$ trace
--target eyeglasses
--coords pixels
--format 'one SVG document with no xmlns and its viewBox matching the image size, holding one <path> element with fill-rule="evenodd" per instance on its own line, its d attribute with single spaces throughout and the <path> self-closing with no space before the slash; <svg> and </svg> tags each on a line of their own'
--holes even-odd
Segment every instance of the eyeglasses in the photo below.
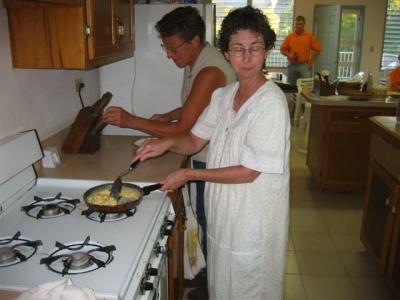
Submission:
<svg viewBox="0 0 400 300">
<path fill-rule="evenodd" d="M 167 53 L 168 51 L 174 54 L 177 54 L 180 48 L 186 43 L 188 42 L 186 41 L 185 41 L 180 44 L 181 45 L 175 46 L 167 46 L 163 44 L 160 45 L 163 50 L 163 51 Z"/>
<path fill-rule="evenodd" d="M 251 56 L 255 57 L 260 55 L 264 52 L 265 48 L 262 46 L 258 45 L 257 46 L 253 46 L 247 49 L 242 47 L 238 47 L 236 46 L 230 49 L 229 50 L 230 54 L 231 52 L 233 56 L 238 57 L 243 57 L 247 51 L 248 51 Z"/>
</svg>

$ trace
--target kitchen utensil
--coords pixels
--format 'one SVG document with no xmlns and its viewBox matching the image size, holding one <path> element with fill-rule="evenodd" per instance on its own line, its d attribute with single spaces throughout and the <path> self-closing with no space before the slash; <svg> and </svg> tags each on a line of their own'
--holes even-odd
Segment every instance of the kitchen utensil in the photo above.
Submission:
<svg viewBox="0 0 400 300">
<path fill-rule="evenodd" d="M 136 160 L 130 164 L 129 168 L 118 175 L 118 176 L 114 181 L 111 187 L 110 192 L 110 196 L 113 196 L 118 202 L 120 198 L 120 194 L 122 186 L 122 182 L 121 178 L 129 173 L 139 164 L 140 160 Z"/>
<path fill-rule="evenodd" d="M 133 189 L 140 193 L 140 197 L 131 198 L 127 198 L 121 197 L 121 198 L 117 205 L 111 206 L 93 204 L 87 201 L 89 196 L 98 191 L 105 189 L 111 190 L 112 183 L 105 184 L 99 185 L 88 190 L 84 193 L 83 197 L 87 206 L 91 209 L 95 211 L 109 213 L 118 213 L 130 210 L 137 206 L 145 195 L 148 195 L 149 193 L 158 189 L 163 185 L 159 184 L 154 184 L 142 187 L 136 185 L 131 183 L 122 183 L 122 185 Z"/>
<path fill-rule="evenodd" d="M 110 101 L 112 97 L 112 93 L 106 92 L 96 103 L 91 106 L 85 107 L 80 110 L 72 125 L 61 149 L 66 153 L 94 153 L 101 147 L 100 140 L 101 138 L 100 131 L 108 124 L 102 123 L 102 114 L 104 109 Z"/>
</svg>

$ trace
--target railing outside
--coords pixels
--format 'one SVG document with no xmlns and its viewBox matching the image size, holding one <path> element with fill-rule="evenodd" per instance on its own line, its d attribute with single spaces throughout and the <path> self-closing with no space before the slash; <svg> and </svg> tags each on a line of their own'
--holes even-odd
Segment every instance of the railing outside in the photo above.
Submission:
<svg viewBox="0 0 400 300">
<path fill-rule="evenodd" d="M 340 51 L 339 54 L 338 73 L 337 77 L 341 79 L 346 79 L 354 77 L 355 67 L 354 56 L 354 52 L 346 51 Z M 266 61 L 266 65 L 269 67 L 287 67 L 287 58 L 281 54 L 279 50 L 273 49 L 270 53 Z"/>
<path fill-rule="evenodd" d="M 338 73 L 337 77 L 342 79 L 346 78 L 350 78 L 354 76 L 354 63 L 355 65 L 354 58 L 354 52 L 344 51 L 339 51 Z"/>
</svg>

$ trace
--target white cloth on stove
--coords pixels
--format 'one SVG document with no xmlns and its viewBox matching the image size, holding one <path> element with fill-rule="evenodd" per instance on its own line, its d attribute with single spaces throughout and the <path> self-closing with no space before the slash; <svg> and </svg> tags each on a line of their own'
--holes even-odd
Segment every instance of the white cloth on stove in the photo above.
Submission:
<svg viewBox="0 0 400 300">
<path fill-rule="evenodd" d="M 95 296 L 94 290 L 87 288 L 83 288 L 74 286 L 70 278 L 64 278 L 61 280 L 52 282 L 44 283 L 29 289 L 20 296 L 17 300 L 98 300 Z"/>
<path fill-rule="evenodd" d="M 238 82 L 214 92 L 211 102 L 192 129 L 192 133 L 206 140 L 210 140 L 207 161 L 207 169 L 239 165 L 261 172 L 259 176 L 251 183 L 232 184 L 206 183 L 205 196 L 205 205 L 207 224 L 207 242 L 208 248 L 207 265 L 210 299 L 227 300 L 242 300 L 247 299 L 256 300 L 283 300 L 283 283 L 287 249 L 289 214 L 289 169 L 290 123 L 285 96 L 272 81 L 268 81 L 235 113 L 232 108 L 233 99 L 238 87 Z"/>
</svg>

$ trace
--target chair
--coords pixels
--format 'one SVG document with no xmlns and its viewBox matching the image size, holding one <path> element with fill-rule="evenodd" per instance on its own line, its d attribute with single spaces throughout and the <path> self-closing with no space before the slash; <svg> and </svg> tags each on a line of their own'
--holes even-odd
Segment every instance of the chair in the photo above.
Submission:
<svg viewBox="0 0 400 300">
<path fill-rule="evenodd" d="M 310 78 L 301 78 L 297 80 L 297 89 L 298 91 L 296 97 L 296 102 L 294 115 L 293 122 L 294 126 L 299 126 L 299 125 L 303 128 L 305 128 L 305 126 L 308 126 L 310 114 L 311 104 L 305 101 L 304 98 L 301 93 L 304 89 L 308 89 L 308 90 L 312 91 L 314 86 L 314 78 L 312 77 Z M 302 112 L 302 106 L 304 103 L 304 112 Z"/>
</svg>

